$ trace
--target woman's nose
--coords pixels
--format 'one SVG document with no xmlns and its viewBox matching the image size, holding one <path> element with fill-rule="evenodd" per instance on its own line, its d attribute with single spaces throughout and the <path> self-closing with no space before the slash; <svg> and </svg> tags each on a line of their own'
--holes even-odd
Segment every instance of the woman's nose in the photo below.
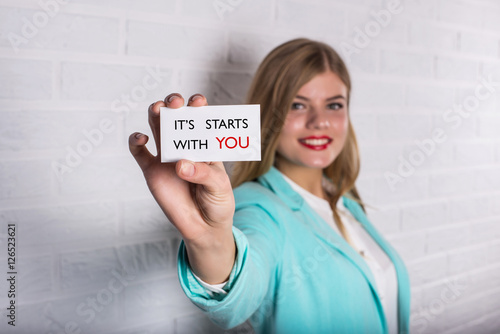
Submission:
<svg viewBox="0 0 500 334">
<path fill-rule="evenodd" d="M 307 127 L 310 128 L 317 129 L 321 129 L 328 128 L 330 125 L 329 119 L 328 119 L 326 111 L 318 108 L 311 108 L 308 115 Z"/>
</svg>

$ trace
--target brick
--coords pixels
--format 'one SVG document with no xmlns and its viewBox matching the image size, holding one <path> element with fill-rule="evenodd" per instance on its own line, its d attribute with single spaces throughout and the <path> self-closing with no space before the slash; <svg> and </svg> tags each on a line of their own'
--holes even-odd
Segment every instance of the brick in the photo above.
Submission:
<svg viewBox="0 0 500 334">
<path fill-rule="evenodd" d="M 136 236 L 142 234 L 155 234 L 168 232 L 172 232 L 176 229 L 168 220 L 156 202 L 153 198 L 142 200 L 128 200 L 123 203 L 123 222 L 125 233 Z"/>
<path fill-rule="evenodd" d="M 441 111 L 439 115 L 436 115 L 433 119 L 436 128 L 443 129 L 446 142 L 438 146 L 447 146 L 446 150 L 447 150 L 449 161 L 453 161 L 455 158 L 455 147 L 458 143 L 466 141 L 473 141 L 477 139 L 477 124 L 480 118 L 477 114 L 471 113 L 465 116 L 459 113 L 464 111 L 462 104 L 454 104 Z"/>
<path fill-rule="evenodd" d="M 500 195 L 492 195 L 490 198 L 490 209 L 493 215 L 500 215 Z"/>
<path fill-rule="evenodd" d="M 477 80 L 478 76 L 478 72 L 479 66 L 478 62 L 467 60 L 460 59 L 449 57 L 436 57 L 436 76 L 438 79 L 451 80 L 456 80 L 473 81 Z"/>
<path fill-rule="evenodd" d="M 455 31 L 438 26 L 440 25 L 433 24 L 427 21 L 415 21 L 410 25 L 409 32 L 409 43 L 415 46 L 422 47 L 427 49 L 453 51 L 457 49 L 458 41 L 458 33 Z"/>
<path fill-rule="evenodd" d="M 376 45 L 381 41 L 398 44 L 406 43 L 406 21 L 401 19 L 401 13 L 397 14 L 390 13 L 390 17 L 386 19 L 385 14 L 380 14 L 381 11 L 387 11 L 387 7 L 386 3 L 378 4 L 375 2 L 371 2 L 363 6 L 363 9 L 351 9 L 348 13 L 348 30 L 347 28 L 348 43 L 354 44 L 354 40 L 359 33 L 360 30 L 370 38 L 370 44 Z M 380 24 L 379 20 L 380 20 L 379 16 L 384 16 L 384 25 Z M 403 11 L 404 14 L 404 5 L 402 5 Z"/>
<path fill-rule="evenodd" d="M 138 282 L 152 275 L 165 272 L 174 273 L 176 269 L 177 252 L 179 244 L 179 238 L 173 238 L 165 240 L 152 242 L 146 242 L 118 247 L 112 248 L 104 248 L 67 252 L 61 255 L 61 280 L 63 289 L 71 290 L 86 287 L 93 288 L 108 284 L 108 282 L 116 277 L 115 272 L 123 273 L 129 283 Z"/>
<path fill-rule="evenodd" d="M 286 0 L 278 2 L 276 10 L 277 11 L 276 26 L 285 30 L 294 31 L 300 31 L 302 35 L 306 31 L 311 32 L 328 32 L 328 35 L 334 34 L 337 35 L 345 35 L 345 29 L 344 31 L 346 13 L 343 9 L 334 7 L 329 4 L 303 3 L 291 0 Z M 321 34 L 326 37 L 326 33 Z"/>
<path fill-rule="evenodd" d="M 105 53 L 114 53 L 118 52 L 119 20 L 117 19 L 76 15 L 70 15 L 62 12 L 66 6 L 59 4 L 59 10 L 53 10 L 54 16 L 48 18 L 46 25 L 36 28 L 34 36 L 23 34 L 25 22 L 26 20 L 32 23 L 37 22 L 34 18 L 40 15 L 48 15 L 40 8 L 37 10 L 24 10 L 0 8 L 0 18 L 6 19 L 6 21 L 2 20 L 9 31 L 26 39 L 26 43 L 14 43 L 16 49 L 27 49 L 31 48 L 45 50 L 75 51 L 80 52 Z M 1 39 L 0 46 L 11 46 L 12 44 L 7 40 Z"/>
<path fill-rule="evenodd" d="M 137 273 L 138 279 L 157 273 L 175 273 L 176 271 L 177 255 L 181 238 L 177 235 L 173 235 L 164 240 L 153 242 L 144 242 L 140 244 L 136 244 L 118 247 L 116 258 L 124 267 L 127 272 L 133 273 Z"/>
<path fill-rule="evenodd" d="M 479 120 L 479 133 L 480 137 L 485 138 L 500 138 L 500 133 L 498 130 L 500 127 L 500 116 L 496 115 L 483 115 Z"/>
<path fill-rule="evenodd" d="M 497 32 L 500 28 L 500 23 L 498 19 L 498 15 L 500 14 L 500 11 L 498 7 L 494 8 L 485 8 L 483 12 L 483 27 L 493 32 Z M 494 5 L 497 5 L 496 1 Z"/>
<path fill-rule="evenodd" d="M 499 54 L 499 50 L 500 40 L 498 36 L 494 34 L 489 35 L 489 34 L 465 31 L 460 33 L 460 50 L 465 53 L 478 55 L 486 57 L 497 58 Z"/>
<path fill-rule="evenodd" d="M 480 6 L 472 6 L 468 5 L 465 1 L 457 1 L 448 0 L 440 2 L 438 12 L 438 19 L 443 22 L 452 23 L 458 25 L 465 26 L 463 25 L 480 28 L 482 26 L 483 14 L 483 8 Z"/>
<path fill-rule="evenodd" d="M 458 102 L 464 107 L 466 103 L 470 103 L 469 99 L 476 99 L 480 102 L 476 105 L 470 107 L 474 109 L 470 112 L 482 116 L 481 113 L 491 113 L 495 111 L 500 104 L 500 92 L 498 89 L 490 94 L 488 91 L 485 90 L 482 81 L 477 81 L 474 85 L 474 87 L 457 89 Z M 482 89 L 479 91 L 483 94 L 488 92 L 488 96 L 485 98 L 477 99 L 476 94 L 476 89 Z"/>
<path fill-rule="evenodd" d="M 376 138 L 376 124 L 377 118 L 375 115 L 367 114 L 362 114 L 357 111 L 352 111 L 349 116 L 356 135 L 357 140 L 360 142 L 366 141 L 368 143 L 373 142 Z"/>
<path fill-rule="evenodd" d="M 61 74 L 62 82 L 62 90 L 61 95 L 64 100 L 97 101 L 103 101 L 109 103 L 111 110 L 116 109 L 134 110 L 141 102 L 146 105 L 150 104 L 158 94 L 165 95 L 164 88 L 170 83 L 172 71 L 157 64 L 144 66 L 135 66 L 100 64 L 66 62 L 62 64 Z"/>
<path fill-rule="evenodd" d="M 156 321 L 159 319 L 174 319 L 179 316 L 187 314 L 194 314 L 199 311 L 185 295 L 180 286 L 177 277 L 163 278 L 143 283 L 139 283 L 129 287 L 125 290 L 124 297 L 124 312 L 127 323 L 134 324 L 139 320 L 144 321 Z"/>
<path fill-rule="evenodd" d="M 228 22 L 253 26 L 270 25 L 272 20 L 273 6 L 271 2 L 264 0 L 258 0 L 250 2 L 242 0 L 238 1 L 221 0 L 215 1 L 207 1 L 201 2 L 194 0 L 182 1 L 181 8 L 181 13 L 183 16 L 206 20 L 214 20 L 222 22 Z"/>
<path fill-rule="evenodd" d="M 19 198 L 25 198 L 43 196 L 50 196 L 53 191 L 52 187 L 50 163 L 48 161 L 40 160 L 27 160 L 23 161 L 8 161 L 0 162 L 0 183 L 2 186 L 0 192 L 0 199 Z"/>
<path fill-rule="evenodd" d="M 467 199 L 459 200 L 452 200 L 450 204 L 450 217 L 452 222 L 475 221 L 480 218 L 484 218 L 490 216 L 489 207 L 489 197 L 475 197 L 467 196 Z"/>
<path fill-rule="evenodd" d="M 429 157 L 429 166 L 432 168 L 438 168 L 449 167 L 453 165 L 453 159 L 454 149 L 453 145 L 451 141 L 446 142 L 437 144 L 435 152 Z"/>
<path fill-rule="evenodd" d="M 403 15 L 406 17 L 410 17 L 411 19 L 418 18 L 430 21 L 435 20 L 437 15 L 439 4 L 435 2 L 413 1 L 407 1 L 403 2 L 404 10 Z"/>
<path fill-rule="evenodd" d="M 175 8 L 175 0 L 145 0 L 140 3 L 133 0 L 110 0 L 105 3 L 101 1 L 97 0 L 80 0 L 78 4 L 89 6 L 93 6 L 100 7 L 100 10 L 104 12 L 115 13 L 117 9 L 124 9 L 132 11 L 143 11 L 158 12 L 163 13 L 170 14 L 173 8 Z"/>
<path fill-rule="evenodd" d="M 408 87 L 408 95 L 407 102 L 409 106 L 415 107 L 436 108 L 443 109 L 452 107 L 452 106 L 455 101 L 455 94 L 454 89 L 448 86 L 440 86 L 428 84 L 410 84 Z"/>
<path fill-rule="evenodd" d="M 25 244 L 26 237 L 21 234 L 23 237 L 17 244 L 18 255 L 17 260 L 18 281 L 17 288 L 21 295 L 34 297 L 38 295 L 47 296 L 52 292 L 53 286 L 53 278 L 52 271 L 53 273 L 52 255 L 30 256 L 25 255 L 25 252 L 20 251 L 21 245 Z"/>
<path fill-rule="evenodd" d="M 360 154 L 362 158 L 362 166 L 363 170 L 376 171 L 383 171 L 391 169 L 399 163 L 398 157 L 401 155 L 401 148 L 399 145 L 377 144 L 373 145 L 367 144 L 360 144 Z"/>
<path fill-rule="evenodd" d="M 34 333 L 34 332 L 47 334 L 54 333 L 63 334 L 68 333 L 64 330 L 67 323 L 74 323 L 76 327 L 80 329 L 82 333 L 98 333 L 109 332 L 107 329 L 111 328 L 121 321 L 120 313 L 121 309 L 120 295 L 113 294 L 109 295 L 108 293 L 100 290 L 107 290 L 107 286 L 105 285 L 95 290 L 90 292 L 72 296 L 64 296 L 34 304 L 28 304 L 24 306 L 22 311 L 29 321 L 22 322 L 27 330 L 22 332 L 27 333 Z M 37 327 L 34 331 L 30 330 L 33 325 Z"/>
<path fill-rule="evenodd" d="M 454 304 L 451 304 L 447 311 L 445 315 L 445 320 L 448 328 L 452 328 L 461 326 L 463 329 L 464 325 L 477 319 L 486 313 L 493 311 L 494 309 L 489 310 L 486 304 L 490 298 L 499 298 L 498 293 L 487 296 L 481 295 L 474 297 L 467 295 L 467 290 L 465 293 L 464 299 Z"/>
<path fill-rule="evenodd" d="M 76 150 L 80 140 L 88 141 L 87 135 L 93 138 L 95 144 L 91 145 L 98 151 L 116 146 L 118 142 L 116 135 L 118 131 L 114 131 L 109 133 L 103 133 L 99 127 L 102 120 L 109 120 L 114 124 L 118 124 L 117 114 L 108 112 L 86 112 L 60 111 L 22 110 L 24 111 L 6 112 L 2 113 L 2 117 L 3 121 L 0 125 L 0 135 L 3 139 L 0 143 L 0 151 L 7 151 L 14 152 L 22 150 L 30 150 L 65 149 L 69 146 Z M 68 154 L 67 150 L 60 158 L 64 160 L 64 157 Z M 57 122 L 53 121 L 57 118 Z"/>
<path fill-rule="evenodd" d="M 402 258 L 406 262 L 414 260 L 421 258 L 425 256 L 425 234 L 421 232 L 416 232 L 409 234 L 402 234 L 389 238 L 389 242 L 397 251 Z"/>
<path fill-rule="evenodd" d="M 429 182 L 430 186 L 430 194 L 433 196 L 456 196 L 465 194 L 469 193 L 474 183 L 474 178 L 475 172 L 466 170 L 467 171 L 451 171 L 436 173 L 430 176 Z M 458 179 L 461 182 L 457 182 Z"/>
<path fill-rule="evenodd" d="M 382 173 L 380 178 L 374 178 L 374 196 L 372 200 L 373 204 L 383 204 L 415 200 L 419 200 L 428 196 L 428 178 L 426 175 L 418 174 L 418 172 L 403 178 L 394 183 L 391 178 L 386 177 L 384 173 L 392 173 L 398 175 L 398 167 L 396 164 L 393 168 Z"/>
<path fill-rule="evenodd" d="M 455 157 L 454 159 L 457 165 L 464 166 L 471 166 L 478 165 L 489 164 L 494 162 L 494 144 L 487 142 L 463 142 L 455 144 Z"/>
<path fill-rule="evenodd" d="M 122 321 L 121 326 L 118 326 L 118 324 L 115 324 L 115 328 L 118 327 L 124 327 L 124 329 L 114 331 L 109 334 L 155 334 L 174 333 L 174 321 L 170 319 L 161 321 L 160 323 L 148 324 L 136 324 L 124 325 Z"/>
<path fill-rule="evenodd" d="M 407 77 L 416 77 L 431 78 L 433 69 L 433 58 L 431 55 L 423 54 L 417 54 L 405 52 L 393 51 L 381 51 L 381 59 L 380 72 L 384 74 Z"/>
<path fill-rule="evenodd" d="M 448 205 L 444 202 L 435 202 L 413 205 L 402 208 L 401 213 L 402 216 L 401 221 L 401 227 L 403 231 L 423 230 L 444 225 L 448 223 Z"/>
<path fill-rule="evenodd" d="M 347 66 L 349 71 L 353 74 L 352 78 L 356 78 L 356 73 L 376 73 L 377 69 L 378 56 L 379 50 L 372 44 L 365 48 L 361 49 L 356 53 L 351 53 L 349 48 L 342 47 L 342 43 L 338 45 L 334 45 L 335 49 L 343 59 Z M 356 87 L 356 81 L 354 81 L 354 87 Z M 349 41 L 345 41 L 343 42 L 350 43 Z"/>
<path fill-rule="evenodd" d="M 245 73 L 234 73 L 222 72 L 216 73 L 197 71 L 182 71 L 180 74 L 181 89 L 186 98 L 193 94 L 200 92 L 206 96 L 209 104 L 215 105 L 234 104 L 243 104 L 245 100 L 252 78 L 251 74 Z"/>
<path fill-rule="evenodd" d="M 500 180 L 498 177 L 498 167 L 494 167 L 490 168 L 486 168 L 476 171 L 474 178 L 474 189 L 485 191 L 483 190 L 497 191 L 500 187 Z"/>
<path fill-rule="evenodd" d="M 386 115 L 380 115 L 378 118 L 378 135 L 382 140 L 407 139 L 407 138 L 416 140 L 419 138 L 424 138 L 430 135 L 432 130 L 430 117 L 426 115 L 413 115 L 391 114 Z"/>
<path fill-rule="evenodd" d="M 433 282 L 446 277 L 447 273 L 447 259 L 445 255 L 439 255 L 431 257 L 426 257 L 412 262 L 407 264 L 411 281 L 412 286 L 417 286 Z"/>
<path fill-rule="evenodd" d="M 485 266 L 488 264 L 488 257 L 489 247 L 479 246 L 481 247 L 468 248 L 459 250 L 449 254 L 448 263 L 448 274 L 455 275 L 475 270 Z"/>
<path fill-rule="evenodd" d="M 105 158 L 94 155 L 87 158 L 83 158 L 80 164 L 72 168 L 71 172 L 60 175 L 55 171 L 53 171 L 53 177 L 59 180 L 59 188 L 61 193 L 65 195 L 71 195 L 110 192 L 120 192 L 129 191 L 137 195 L 136 189 L 147 190 L 142 172 L 138 167 L 131 156 L 112 158 Z M 96 180 L 93 182 L 88 182 L 88 180 Z"/>
<path fill-rule="evenodd" d="M 0 58 L 0 76 L 4 82 L 10 83 L 3 88 L 0 92 L 0 99 L 12 99 L 35 100 L 49 100 L 52 96 L 52 63 L 48 61 L 43 61 L 24 59 L 16 59 Z"/>
<path fill-rule="evenodd" d="M 469 280 L 467 290 L 472 294 L 476 294 L 478 295 L 488 291 L 496 289 L 500 283 L 500 268 L 497 266 L 489 266 L 474 271 L 469 274 Z"/>
<path fill-rule="evenodd" d="M 143 56 L 160 55 L 165 59 L 180 59 L 200 61 L 223 61 L 225 57 L 224 34 L 222 31 L 211 29 L 169 24 L 164 24 L 133 21 L 128 22 L 128 37 L 127 54 L 137 56 Z M 168 43 L 158 43 L 158 36 L 169 36 Z M 172 45 L 179 45 L 180 47 L 171 48 Z M 186 44 L 186 40 L 191 41 Z"/>
<path fill-rule="evenodd" d="M 500 327 L 500 313 L 495 310 L 484 315 L 468 323 L 466 327 L 462 326 L 457 327 L 459 331 L 465 328 L 468 332 L 479 333 L 495 333 Z"/>
<path fill-rule="evenodd" d="M 117 232 L 116 221 L 116 209 L 113 203 L 107 202 L 99 202 L 97 203 L 74 205 L 63 205 L 45 206 L 42 208 L 34 208 L 24 207 L 21 209 L 13 209 L 0 211 L 0 220 L 12 222 L 17 224 L 25 246 L 32 245 L 51 245 L 57 242 L 70 242 L 110 238 L 116 236 Z"/>
<path fill-rule="evenodd" d="M 259 64 L 271 50 L 288 40 L 280 36 L 255 34 L 256 33 L 251 33 L 235 31 L 231 31 L 229 34 L 229 39 L 228 62 L 232 64 L 244 64 L 248 63 L 253 64 Z"/>
<path fill-rule="evenodd" d="M 469 240 L 470 231 L 468 226 L 459 225 L 461 226 L 448 226 L 435 229 L 427 231 L 426 250 L 428 254 L 434 254 L 434 253 L 446 251 L 463 247 L 468 244 Z"/>
<path fill-rule="evenodd" d="M 473 230 L 470 236 L 470 240 L 471 244 L 483 244 L 489 241 L 495 241 L 500 239 L 500 232 L 498 228 L 498 218 L 490 218 L 483 222 L 475 222 Z"/>
<path fill-rule="evenodd" d="M 96 249 L 68 252 L 60 255 L 60 276 L 62 289 L 71 291 L 77 289 L 81 289 L 85 288 L 90 289 L 104 288 L 108 285 L 109 281 L 114 279 L 113 271 L 123 272 L 126 277 L 132 276 L 132 273 L 125 273 L 121 265 L 118 261 L 116 250 L 112 248 L 102 248 Z"/>
<path fill-rule="evenodd" d="M 492 264 L 498 265 L 500 262 L 500 243 L 497 242 L 499 241 L 496 241 L 490 245 L 489 256 L 489 262 Z"/>
<path fill-rule="evenodd" d="M 251 83 L 252 77 L 250 74 L 244 73 L 214 73 L 212 76 L 212 84 L 214 91 L 214 98 L 212 103 L 216 105 L 223 104 L 241 104 L 245 103 L 247 92 Z"/>
<path fill-rule="evenodd" d="M 206 334 L 236 333 L 240 334 L 247 333 L 253 333 L 253 330 L 249 332 L 246 326 L 240 326 L 236 329 L 225 331 L 210 321 L 206 315 L 202 314 L 196 314 L 175 319 L 175 334 Z M 245 328 L 247 330 L 245 333 Z"/>
<path fill-rule="evenodd" d="M 404 105 L 405 95 L 405 91 L 404 86 L 399 84 L 376 81 L 357 80 L 354 84 L 355 85 L 352 91 L 351 98 L 351 109 L 355 109 L 359 107 L 367 107 L 371 108 L 386 107 L 397 107 Z"/>
<path fill-rule="evenodd" d="M 484 61 L 482 67 L 482 75 L 486 78 L 490 78 L 495 89 L 497 93 L 497 95 L 500 90 L 499 84 L 500 82 L 500 70 L 499 63 L 500 65 L 500 60 L 495 60 L 497 61 Z"/>
</svg>

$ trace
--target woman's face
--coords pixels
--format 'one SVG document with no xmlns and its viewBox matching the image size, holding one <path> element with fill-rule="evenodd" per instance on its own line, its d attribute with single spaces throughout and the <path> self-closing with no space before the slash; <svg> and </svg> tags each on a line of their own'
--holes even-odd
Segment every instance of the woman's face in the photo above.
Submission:
<svg viewBox="0 0 500 334">
<path fill-rule="evenodd" d="M 296 166 L 323 169 L 332 163 L 342 150 L 346 139 L 348 128 L 347 88 L 338 76 L 330 70 L 316 76 L 310 81 L 300 88 L 286 117 L 278 142 L 277 150 L 278 156 L 278 169 L 292 168 Z"/>
</svg>

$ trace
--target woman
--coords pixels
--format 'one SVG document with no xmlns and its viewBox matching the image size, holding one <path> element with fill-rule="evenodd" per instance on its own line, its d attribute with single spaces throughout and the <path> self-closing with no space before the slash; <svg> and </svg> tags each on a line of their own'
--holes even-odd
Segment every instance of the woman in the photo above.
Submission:
<svg viewBox="0 0 500 334">
<path fill-rule="evenodd" d="M 305 39 L 296 39 L 279 46 L 268 55 L 258 69 L 249 92 L 247 103 L 261 104 L 262 140 L 262 162 L 238 162 L 231 173 L 234 192 L 221 162 L 195 163 L 183 160 L 173 164 L 161 164 L 159 156 L 153 157 L 145 147 L 147 136 L 137 133 L 130 136 L 130 149 L 143 171 L 150 190 L 167 216 L 183 236 L 179 257 L 178 273 L 181 284 L 188 297 L 222 327 L 231 328 L 249 320 L 256 333 L 407 333 L 409 325 L 409 284 L 406 270 L 400 258 L 368 221 L 354 184 L 359 170 L 358 150 L 348 111 L 351 85 L 348 71 L 337 53 L 325 44 Z M 159 153 L 159 107 L 177 108 L 184 105 L 183 97 L 172 93 L 166 99 L 152 104 L 149 109 L 149 118 Z M 206 98 L 198 94 L 189 98 L 189 106 L 207 105 Z"/>
</svg>

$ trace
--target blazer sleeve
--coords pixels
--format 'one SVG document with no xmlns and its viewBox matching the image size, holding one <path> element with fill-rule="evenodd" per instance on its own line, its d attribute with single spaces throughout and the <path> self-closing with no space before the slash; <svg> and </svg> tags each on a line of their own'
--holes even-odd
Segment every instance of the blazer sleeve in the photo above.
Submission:
<svg viewBox="0 0 500 334">
<path fill-rule="evenodd" d="M 178 274 L 181 286 L 185 293 L 192 302 L 205 312 L 212 321 L 223 328 L 227 329 L 232 328 L 246 321 L 258 309 L 272 285 L 273 279 L 278 269 L 283 249 L 283 234 L 279 223 L 274 214 L 264 207 L 255 203 L 249 205 L 237 206 L 233 222 L 233 234 L 237 250 L 237 257 L 228 281 L 224 289 L 228 294 L 215 294 L 211 297 L 203 286 L 197 281 L 189 267 L 187 255 L 184 243 L 181 243 L 178 259 Z"/>
</svg>

